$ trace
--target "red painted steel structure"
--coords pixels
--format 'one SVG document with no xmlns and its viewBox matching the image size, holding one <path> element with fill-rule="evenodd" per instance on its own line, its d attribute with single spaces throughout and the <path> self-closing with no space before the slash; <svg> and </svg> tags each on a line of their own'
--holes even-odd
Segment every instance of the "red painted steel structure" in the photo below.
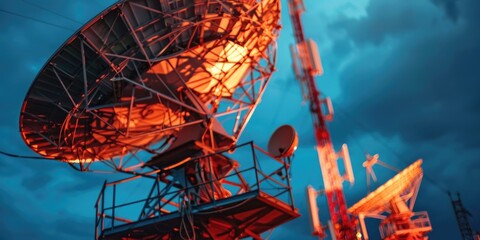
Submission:
<svg viewBox="0 0 480 240">
<path fill-rule="evenodd" d="M 299 216 L 294 206 L 289 174 L 290 156 L 296 146 L 296 135 L 291 142 L 273 141 L 273 154 L 260 150 L 266 157 L 258 161 L 254 145 L 250 142 L 252 160 L 241 152 L 234 158 L 237 141 L 250 119 L 268 84 L 276 63 L 276 40 L 280 26 L 280 0 L 120 0 L 82 27 L 55 53 L 36 77 L 24 101 L 20 116 L 20 131 L 25 142 L 30 148 L 47 159 L 65 162 L 80 171 L 128 173 L 134 176 L 105 184 L 98 199 L 95 226 L 95 239 L 236 239 L 250 237 L 261 240 L 261 234 Z M 131 202 L 118 197 L 116 187 L 134 181 L 138 184 L 129 188 L 144 192 L 127 195 L 141 198 Z M 151 188 L 144 188 L 144 181 L 155 180 Z M 288 134 L 280 133 L 280 139 L 288 139 Z M 108 186 L 112 190 L 111 194 L 104 194 Z M 111 206 L 104 205 L 111 200 Z"/>
<path fill-rule="evenodd" d="M 323 113 L 322 106 L 325 102 L 321 100 L 321 95 L 316 86 L 314 77 L 315 73 L 311 60 L 306 57 L 300 57 L 299 61 L 301 66 L 300 73 L 297 77 L 307 90 L 308 98 L 314 126 L 317 144 L 317 148 L 324 184 L 331 220 L 335 231 L 336 239 L 347 239 L 349 240 L 356 239 L 356 222 L 350 218 L 347 212 L 347 208 L 342 185 L 343 179 L 338 170 L 337 159 L 332 143 L 330 135 L 326 125 L 327 115 Z M 304 34 L 300 16 L 304 11 L 304 6 L 302 0 L 289 0 L 289 9 L 297 46 L 306 46 L 306 40 Z M 305 47 L 298 49 L 300 56 L 308 54 Z"/>
</svg>

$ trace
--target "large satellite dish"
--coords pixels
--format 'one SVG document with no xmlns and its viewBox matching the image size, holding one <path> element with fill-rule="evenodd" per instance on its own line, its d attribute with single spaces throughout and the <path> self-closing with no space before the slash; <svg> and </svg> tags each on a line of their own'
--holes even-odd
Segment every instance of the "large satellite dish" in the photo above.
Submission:
<svg viewBox="0 0 480 240">
<path fill-rule="evenodd" d="M 238 239 L 248 237 L 259 239 L 262 233 L 299 216 L 293 204 L 289 173 L 290 165 L 278 158 L 260 170 L 253 142 L 237 145 L 237 140 L 247 124 L 267 85 L 275 65 L 276 40 L 279 28 L 280 6 L 277 0 L 121 0 L 90 21 L 69 39 L 50 59 L 33 82 L 22 107 L 20 118 L 20 131 L 27 145 L 45 158 L 63 161 L 82 171 L 102 171 L 107 167 L 114 171 L 135 174 L 127 178 L 104 184 L 96 204 L 95 239 Z M 117 186 L 138 179 L 137 188 L 145 191 L 141 201 L 125 202 L 116 194 Z M 250 150 L 251 154 L 230 155 L 243 146 Z M 275 146 L 289 151 L 296 142 Z M 106 206 L 104 199 L 112 199 L 112 206 Z M 262 158 L 268 161 L 268 153 Z"/>
<path fill-rule="evenodd" d="M 209 146 L 219 148 L 227 148 L 235 143 L 247 123 L 267 84 L 275 64 L 275 42 L 279 28 L 279 2 L 272 0 L 257 1 L 131 0 L 123 0 L 113 5 L 86 24 L 69 39 L 47 62 L 34 81 L 23 103 L 20 118 L 20 131 L 28 146 L 43 157 L 81 166 L 81 170 L 88 170 L 92 162 L 106 161 L 115 169 L 127 168 L 125 156 L 139 153 L 156 154 L 177 137 L 180 130 L 187 126 L 197 125 L 206 133 L 199 137 L 201 141 L 212 142 Z M 133 166 L 144 166 L 141 162 Z"/>
<path fill-rule="evenodd" d="M 408 195 L 408 199 L 416 195 L 416 192 L 418 192 L 419 184 L 423 176 L 423 172 L 421 166 L 423 160 L 418 160 L 410 165 L 374 191 L 348 209 L 350 213 L 357 215 L 360 213 L 379 214 L 391 211 L 391 206 L 390 201 L 397 196 L 402 196 L 405 200 Z"/>
</svg>

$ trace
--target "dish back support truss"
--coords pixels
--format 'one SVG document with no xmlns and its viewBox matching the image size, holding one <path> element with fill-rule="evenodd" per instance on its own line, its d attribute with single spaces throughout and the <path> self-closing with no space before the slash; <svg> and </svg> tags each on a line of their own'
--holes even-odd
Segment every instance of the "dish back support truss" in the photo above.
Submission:
<svg viewBox="0 0 480 240">
<path fill-rule="evenodd" d="M 401 239 L 427 239 L 426 234 L 431 231 L 432 227 L 427 212 L 413 212 L 414 205 L 416 200 L 423 175 L 423 171 L 421 167 L 423 160 L 419 159 L 396 175 L 391 179 L 348 209 L 351 214 L 359 218 L 364 239 L 369 239 L 364 219 L 365 217 L 381 219 L 382 221 L 379 227 L 381 238 L 386 240 Z"/>
<path fill-rule="evenodd" d="M 253 1 L 141 0 L 125 1 L 114 5 L 89 22 L 63 45 L 42 69 L 32 85 L 24 102 L 20 118 L 20 130 L 25 141 L 34 151 L 47 158 L 67 162 L 81 171 L 100 170 L 111 170 L 127 172 L 142 172 L 143 160 L 162 151 L 183 127 L 196 124 L 204 126 L 207 131 L 217 124 L 217 131 L 230 138 L 233 145 L 240 135 L 263 94 L 275 65 L 276 47 L 275 41 L 279 27 L 279 2 L 274 0 Z M 105 163 L 99 165 L 93 162 Z"/>
</svg>

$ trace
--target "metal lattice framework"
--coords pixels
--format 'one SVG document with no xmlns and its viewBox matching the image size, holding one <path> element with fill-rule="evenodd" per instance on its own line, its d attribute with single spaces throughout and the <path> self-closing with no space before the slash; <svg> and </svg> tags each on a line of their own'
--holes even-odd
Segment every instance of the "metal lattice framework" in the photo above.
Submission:
<svg viewBox="0 0 480 240">
<path fill-rule="evenodd" d="M 279 28 L 279 2 L 275 0 L 220 1 L 176 0 L 124 0 L 117 3 L 85 25 L 58 50 L 43 68 L 32 85 L 23 104 L 20 119 L 20 131 L 27 145 L 45 158 L 63 161 L 82 171 L 111 169 L 124 172 L 141 171 L 145 160 L 163 151 L 183 127 L 197 124 L 204 126 L 206 133 L 213 136 L 214 131 L 229 139 L 224 146 L 215 146 L 214 141 L 208 146 L 227 148 L 234 144 L 240 135 L 264 92 L 274 68 L 276 49 L 275 41 Z"/>
<path fill-rule="evenodd" d="M 222 239 L 226 240 L 250 237 L 261 240 L 260 234 L 300 215 L 294 207 L 289 171 L 290 159 L 275 158 L 250 142 L 235 147 L 235 152 L 228 151 L 216 152 L 193 159 L 182 168 L 163 171 L 156 175 L 131 181 L 134 177 L 104 184 L 96 203 L 95 239 Z M 142 194 L 122 198 L 119 192 L 133 191 L 137 193 L 143 190 Z M 139 183 L 144 187 L 138 188 Z"/>
<path fill-rule="evenodd" d="M 364 239 L 369 239 L 364 219 L 365 217 L 381 219 L 382 221 L 379 227 L 381 238 L 386 240 L 403 239 L 427 239 L 426 234 L 432 230 L 429 218 L 427 212 L 413 212 L 413 208 L 416 200 L 423 175 L 423 171 L 421 167 L 422 160 L 417 160 L 374 191 L 348 209 L 349 213 L 359 218 Z"/>
<path fill-rule="evenodd" d="M 62 161 L 81 171 L 113 171 L 133 174 L 135 176 L 104 184 L 96 205 L 95 239 L 198 239 L 236 239 L 250 236 L 259 240 L 261 234 L 299 216 L 298 212 L 294 207 L 289 174 L 290 158 L 274 157 L 250 143 L 239 146 L 236 143 L 260 100 L 274 70 L 276 53 L 276 40 L 279 28 L 280 8 L 278 0 L 121 0 L 86 24 L 59 49 L 42 69 L 29 90 L 20 114 L 20 131 L 27 145 L 45 158 Z M 139 199 L 131 201 L 116 192 L 121 183 L 138 183 L 133 189 L 138 192 L 126 196 Z M 262 168 L 255 152 L 257 148 L 267 159 L 262 160 Z M 251 151 L 238 150 L 243 145 Z M 241 157 L 232 158 L 235 153 Z"/>
<path fill-rule="evenodd" d="M 466 208 L 464 207 L 460 197 L 460 194 L 458 192 L 455 200 L 449 192 L 449 196 L 452 203 L 452 206 L 454 210 L 457 222 L 462 238 L 462 240 L 472 240 L 476 239 L 474 235 L 474 233 L 470 225 L 468 218 L 470 214 Z"/>
<path fill-rule="evenodd" d="M 354 181 L 353 174 L 349 177 L 345 177 L 340 174 L 337 161 L 339 157 L 334 148 L 327 125 L 327 121 L 331 120 L 333 116 L 333 109 L 328 99 L 323 96 L 316 86 L 315 76 L 323 73 L 320 62 L 316 45 L 312 46 L 314 42 L 305 37 L 301 20 L 301 14 L 306 10 L 302 0 L 289 0 L 289 10 L 295 37 L 296 47 L 291 47 L 291 51 L 293 58 L 293 67 L 296 74 L 296 78 L 301 82 L 302 91 L 305 91 L 306 98 L 309 102 L 310 111 L 312 118 L 315 138 L 317 143 L 316 148 L 320 165 L 324 187 L 325 194 L 330 215 L 332 226 L 331 230 L 336 239 L 347 240 L 351 240 L 356 238 L 356 222 L 349 217 L 347 210 L 347 205 L 344 194 L 342 185 L 344 180 Z M 314 234 L 321 238 L 325 235 L 323 231 L 314 231 Z M 318 60 L 311 56 L 312 53 L 318 55 Z"/>
</svg>

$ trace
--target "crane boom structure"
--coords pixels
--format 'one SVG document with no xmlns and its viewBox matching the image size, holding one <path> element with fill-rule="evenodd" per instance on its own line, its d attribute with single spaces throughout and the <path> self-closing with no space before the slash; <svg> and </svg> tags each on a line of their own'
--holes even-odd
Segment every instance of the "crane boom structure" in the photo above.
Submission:
<svg viewBox="0 0 480 240">
<path fill-rule="evenodd" d="M 301 21 L 301 15 L 305 10 L 304 5 L 302 0 L 289 0 L 289 10 L 296 43 L 296 47 L 291 48 L 293 59 L 293 63 L 297 79 L 301 82 L 304 95 L 308 99 L 314 127 L 317 144 L 317 150 L 324 183 L 325 193 L 327 201 L 334 232 L 331 239 L 348 240 L 356 239 L 356 224 L 354 220 L 351 220 L 347 212 L 347 208 L 342 185 L 344 178 L 339 171 L 337 162 L 338 156 L 333 147 L 330 135 L 326 125 L 326 121 L 331 119 L 333 111 L 329 99 L 321 100 L 321 95 L 316 86 L 315 77 L 323 72 L 319 63 L 318 51 L 315 46 L 316 46 L 312 40 L 306 40 L 303 31 L 303 27 Z M 325 234 L 313 232 L 320 237 Z M 349 179 L 353 181 L 353 177 Z"/>
</svg>

